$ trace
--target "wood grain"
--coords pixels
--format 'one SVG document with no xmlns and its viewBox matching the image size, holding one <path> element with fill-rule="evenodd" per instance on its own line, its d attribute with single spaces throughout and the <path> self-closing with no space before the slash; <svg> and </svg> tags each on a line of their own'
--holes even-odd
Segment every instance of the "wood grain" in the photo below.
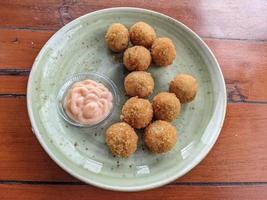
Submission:
<svg viewBox="0 0 267 200">
<path fill-rule="evenodd" d="M 0 94 L 26 94 L 26 90 L 28 77 L 26 76 L 0 76 Z"/>
<path fill-rule="evenodd" d="M 49 185 L 0 185 L 0 196 L 1 200 L 18 200 L 22 199 L 33 200 L 54 199 L 58 197 L 65 200 L 71 200 L 76 199 L 83 200 L 87 199 L 96 200 L 102 199 L 117 200 L 121 199 L 134 200 L 140 199 L 153 200 L 157 199 L 172 200 L 182 199 L 185 200 L 196 200 L 194 199 L 203 200 L 231 200 L 236 199 L 249 200 L 254 199 L 261 200 L 265 200 L 267 195 L 267 186 L 222 186 L 218 187 L 206 186 L 168 186 L 143 192 L 133 192 L 129 193 L 115 192 L 98 189 L 91 186 L 81 185 L 83 186 Z"/>
<path fill-rule="evenodd" d="M 53 32 L 46 31 L 38 32 L 27 30 L 22 31 L 20 30 L 0 30 L 0 69 L 9 69 L 13 68 L 18 69 L 23 69 L 31 67 L 35 58 L 42 47 L 52 34 Z"/>
<path fill-rule="evenodd" d="M 267 139 L 266 129 L 267 131 L 267 104 L 237 104 L 229 104 L 225 124 L 218 141 L 206 159 L 198 166 L 188 174 L 179 180 L 179 182 L 267 182 L 267 153 L 262 153 L 267 151 L 266 143 Z M 1 162 L 0 167 L 0 180 L 22 180 L 45 181 L 76 181 L 60 169 L 46 154 L 42 149 L 31 130 L 26 110 L 26 103 L 24 98 L 0 98 L 0 139 L 0 147 L 1 145 L 0 158 Z"/>
<path fill-rule="evenodd" d="M 144 8 L 154 10 L 170 16 L 184 23 L 203 37 L 229 38 L 236 39 L 267 40 L 267 21 L 262 19 L 267 19 L 267 2 L 264 0 L 239 0 L 233 1 L 229 0 L 221 1 L 205 0 L 207 1 L 184 0 L 148 1 L 139 0 L 133 1 L 113 0 L 115 1 L 104 0 L 100 1 L 86 0 L 68 0 L 62 1 L 58 0 L 52 1 L 43 0 L 37 1 L 31 0 L 23 1 L 15 0 L 11 1 L 7 0 L 2 0 L 0 6 L 0 27 L 7 28 L 24 28 L 31 29 L 56 30 L 65 24 L 76 18 L 89 12 L 105 8 L 114 7 L 123 7 L 123 6 Z"/>
<path fill-rule="evenodd" d="M 21 28 L 28 29 L 32 28 L 51 29 L 58 29 L 62 25 L 60 22 L 60 18 L 58 10 L 63 1 L 59 0 L 42 0 L 38 1 L 30 0 L 26 0 L 22 1 L 18 0 L 2 0 L 0 6 L 0 27 L 17 28 Z"/>
<path fill-rule="evenodd" d="M 260 42 L 242 41 L 205 39 L 208 45 L 214 53 L 222 69 L 227 87 L 228 95 L 228 99 L 232 101 L 238 102 L 251 101 L 267 101 L 267 91 L 265 88 L 267 85 L 267 42 Z"/>
<path fill-rule="evenodd" d="M 267 104 L 228 104 L 224 125 L 219 138 L 214 147 L 208 155 L 207 158 L 202 161 L 200 165 L 193 170 L 179 181 L 187 181 L 194 182 L 201 181 L 214 182 L 218 181 L 227 182 L 258 182 L 267 182 L 267 155 L 262 152 L 267 152 L 266 140 L 267 142 Z"/>
<path fill-rule="evenodd" d="M 0 98 L 0 139 L 1 137 L 0 144 L 1 148 L 0 153 L 0 168 L 2 172 L 0 172 L 0 180 L 16 179 L 21 180 L 60 180 L 63 178 L 64 180 L 71 181 L 76 180 L 68 175 L 55 164 L 46 154 L 43 150 L 36 138 L 32 132 L 26 109 L 26 102 L 25 98 Z"/>
</svg>

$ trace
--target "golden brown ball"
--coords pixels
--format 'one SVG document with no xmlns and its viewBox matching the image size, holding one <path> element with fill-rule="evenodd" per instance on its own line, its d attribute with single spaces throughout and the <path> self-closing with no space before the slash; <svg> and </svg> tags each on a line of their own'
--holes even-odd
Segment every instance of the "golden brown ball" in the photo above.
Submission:
<svg viewBox="0 0 267 200">
<path fill-rule="evenodd" d="M 125 90 L 127 95 L 132 96 L 137 96 L 143 98 L 148 96 L 153 93 L 154 87 L 154 81 L 150 73 L 142 71 L 135 71 L 130 73 L 125 77 L 124 84 Z"/>
<path fill-rule="evenodd" d="M 177 139 L 177 137 L 176 128 L 168 122 L 160 120 L 157 120 L 148 126 L 145 130 L 144 137 L 144 141 L 149 150 L 155 153 L 164 153 L 169 151 L 175 146 Z"/>
<path fill-rule="evenodd" d="M 128 157 L 136 151 L 137 147 L 138 136 L 134 130 L 131 126 L 124 122 L 120 122 L 112 125 L 107 129 L 106 134 L 106 142 L 111 152 L 115 155 L 121 157 Z"/>
<path fill-rule="evenodd" d="M 129 39 L 129 32 L 127 28 L 122 24 L 118 23 L 114 23 L 110 25 L 105 36 L 105 39 L 108 46 L 112 51 L 117 52 L 121 52 L 127 48 L 128 47 Z"/>
<path fill-rule="evenodd" d="M 155 118 L 159 120 L 171 121 L 175 119 L 177 119 L 176 118 L 180 111 L 181 107 L 179 99 L 177 98 L 175 94 L 167 92 L 161 92 L 154 97 L 153 100 L 152 104 Z"/>
<path fill-rule="evenodd" d="M 126 68 L 130 71 L 134 71 L 132 70 L 139 71 L 143 71 L 147 69 L 151 63 L 151 56 L 149 50 L 148 50 L 142 46 L 134 46 L 130 48 L 129 48 L 124 52 L 123 59 L 123 63 Z"/>
<path fill-rule="evenodd" d="M 156 33 L 154 29 L 151 26 L 144 22 L 136 22 L 130 29 L 130 39 L 132 43 L 132 44 L 136 45 L 140 45 L 146 47 L 146 48 L 150 48 L 153 42 L 156 38 Z"/>
<path fill-rule="evenodd" d="M 151 103 L 148 100 L 136 97 L 131 97 L 133 98 L 128 99 L 124 105 L 123 104 L 121 119 L 133 127 L 138 129 L 146 127 L 151 121 L 153 116 L 153 111 Z"/>
<path fill-rule="evenodd" d="M 169 87 L 169 91 L 175 94 L 180 101 L 182 103 L 186 103 L 192 101 L 195 97 L 198 89 L 198 85 L 197 80 L 193 77 L 189 75 L 185 74 L 178 74 L 171 82 Z"/>
<path fill-rule="evenodd" d="M 151 52 L 152 58 L 155 64 L 159 66 L 166 66 L 172 64 L 176 56 L 176 52 L 175 47 L 171 39 L 163 37 L 161 38 L 157 38 L 153 43 L 151 48 Z"/>
</svg>

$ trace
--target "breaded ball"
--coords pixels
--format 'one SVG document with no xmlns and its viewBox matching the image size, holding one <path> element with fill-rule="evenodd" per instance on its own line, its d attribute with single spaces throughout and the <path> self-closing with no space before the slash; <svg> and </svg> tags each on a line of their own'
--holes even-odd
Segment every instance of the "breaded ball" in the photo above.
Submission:
<svg viewBox="0 0 267 200">
<path fill-rule="evenodd" d="M 195 98 L 198 88 L 198 84 L 195 78 L 189 75 L 185 74 L 178 74 L 171 82 L 169 87 L 169 91 L 175 94 L 180 101 L 182 103 L 186 103 L 191 101 Z"/>
<path fill-rule="evenodd" d="M 121 119 L 133 127 L 138 129 L 146 127 L 151 121 L 153 116 L 153 111 L 151 103 L 148 100 L 136 97 L 131 97 L 133 98 L 128 99 L 124 105 L 122 109 L 122 112 Z"/>
<path fill-rule="evenodd" d="M 169 151 L 173 148 L 176 143 L 177 139 L 176 128 L 168 122 L 160 120 L 157 120 L 148 126 L 145 130 L 144 137 L 144 141 L 149 150 L 155 153 L 164 153 Z"/>
<path fill-rule="evenodd" d="M 128 47 L 129 39 L 129 32 L 127 28 L 122 24 L 118 23 L 114 23 L 110 25 L 105 36 L 105 39 L 108 46 L 112 51 L 117 52 L 121 52 L 127 48 Z"/>
<path fill-rule="evenodd" d="M 136 151 L 137 147 L 138 136 L 134 130 L 131 126 L 124 122 L 120 122 L 112 125 L 107 129 L 106 134 L 106 142 L 111 152 L 115 155 L 121 157 L 128 157 Z"/>
<path fill-rule="evenodd" d="M 151 63 L 151 56 L 149 50 L 142 46 L 136 46 L 129 48 L 124 52 L 123 59 L 123 63 L 126 68 L 130 71 L 134 71 L 132 70 L 139 71 L 143 71 L 147 69 Z"/>
<path fill-rule="evenodd" d="M 177 98 L 175 94 L 167 92 L 161 92 L 154 97 L 153 100 L 152 104 L 155 118 L 159 120 L 171 121 L 175 119 L 179 113 L 181 108 L 180 102 L 178 98 Z"/>
<path fill-rule="evenodd" d="M 153 42 L 156 38 L 156 33 L 154 29 L 151 26 L 144 22 L 136 22 L 130 29 L 130 39 L 132 43 L 132 44 L 136 45 L 140 45 L 146 47 L 146 48 L 150 48 Z"/>
<path fill-rule="evenodd" d="M 137 96 L 143 98 L 148 96 L 153 93 L 154 87 L 154 81 L 150 73 L 141 71 L 135 71 L 130 73 L 125 77 L 124 84 L 125 90 L 127 95 L 132 96 Z"/>
<path fill-rule="evenodd" d="M 157 38 L 153 43 L 151 48 L 151 52 L 152 58 L 155 64 L 159 66 L 166 66 L 172 64 L 176 56 L 176 52 L 175 47 L 171 39 L 163 37 L 161 38 Z"/>
</svg>

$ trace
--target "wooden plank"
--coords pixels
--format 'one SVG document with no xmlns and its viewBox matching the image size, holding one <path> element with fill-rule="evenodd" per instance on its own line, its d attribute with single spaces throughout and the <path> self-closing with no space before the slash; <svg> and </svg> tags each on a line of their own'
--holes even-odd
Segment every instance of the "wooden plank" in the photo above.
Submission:
<svg viewBox="0 0 267 200">
<path fill-rule="evenodd" d="M 167 186 L 142 192 L 134 192 L 128 193 L 108 191 L 85 185 L 55 185 L 5 185 L 0 185 L 0 196 L 1 200 L 11 200 L 21 199 L 34 200 L 53 199 L 56 197 L 60 197 L 60 199 L 69 200 L 77 199 L 82 200 L 88 199 L 95 200 L 93 199 L 114 200 L 122 199 L 133 200 L 141 199 L 152 200 L 158 199 L 175 200 L 179 199 L 190 200 L 201 199 L 210 200 L 229 200 L 236 199 L 249 200 L 254 199 L 261 200 L 265 200 L 267 195 L 267 186 L 222 186 L 218 187 L 206 186 Z"/>
<path fill-rule="evenodd" d="M 28 76 L 0 76 L 0 94 L 26 94 L 26 90 L 27 84 Z"/>
<path fill-rule="evenodd" d="M 31 67 L 35 58 L 42 47 L 49 38 L 53 33 L 48 31 L 36 32 L 28 30 L 20 31 L 22 30 L 0 30 L 0 68 L 8 69 L 12 68 L 25 69 Z"/>
<path fill-rule="evenodd" d="M 267 91 L 264 86 L 267 85 L 267 72 L 266 68 L 267 64 L 267 42 L 244 41 L 228 40 L 206 39 L 207 44 L 211 47 L 217 57 L 223 71 L 226 80 L 229 97 L 231 101 L 241 102 L 246 101 L 267 101 Z M 0 30 L 0 69 L 30 69 L 35 57 L 48 38 L 53 34 L 53 32 L 45 31 L 13 30 Z"/>
<path fill-rule="evenodd" d="M 228 104 L 227 116 L 224 127 L 216 144 L 204 161 L 189 173 L 179 180 L 179 182 L 267 182 L 267 161 L 266 146 L 267 136 L 266 132 L 267 128 L 267 104 L 236 104 Z M 31 130 L 26 110 L 26 103 L 24 98 L 0 98 L 0 147 L 0 158 L 1 162 L 0 167 L 0 180 L 23 180 L 46 181 L 75 181 L 55 164 L 42 149 Z"/>
<path fill-rule="evenodd" d="M 267 100 L 267 91 L 265 88 L 267 84 L 267 42 L 236 41 L 230 40 L 223 40 L 205 39 L 205 40 L 214 53 L 220 65 L 223 72 L 227 87 L 228 96 L 231 101 L 263 101 Z"/>
<path fill-rule="evenodd" d="M 23 28 L 27 29 L 34 28 L 39 28 L 47 30 L 48 29 L 52 29 L 56 30 L 62 25 L 60 21 L 60 17 L 58 11 L 59 6 L 62 4 L 62 0 L 40 0 L 42 1 L 26 0 L 22 1 L 18 0 L 2 0 L 0 6 L 0 27 L 15 28 Z"/>
<path fill-rule="evenodd" d="M 105 0 L 100 1 L 84 0 L 49 1 L 43 0 L 37 2 L 33 0 L 21 1 L 17 0 L 13 1 L 3 0 L 0 5 L 0 27 L 13 28 L 23 28 L 49 30 L 57 30 L 63 25 L 76 18 L 89 12 L 105 8 L 128 6 L 144 8 L 154 10 L 170 16 L 184 23 L 198 33 L 203 37 L 230 38 L 237 39 L 267 40 L 267 23 L 263 19 L 267 19 L 267 2 L 264 0 L 242 0 L 230 1 L 232 0 L 221 1 L 205 0 L 207 1 L 185 0 L 148 1 L 139 0 L 133 1 L 129 1 L 117 0 L 113 1 Z"/>
<path fill-rule="evenodd" d="M 26 107 L 26 102 L 25 98 L 1 98 L 0 101 L 0 139 L 1 137 L 0 144 L 1 147 L 0 152 L 0 159 L 1 161 L 0 168 L 3 172 L 0 172 L 0 180 L 15 179 L 21 180 L 25 179 L 34 180 L 60 180 L 62 179 L 70 181 L 76 180 L 73 178 L 58 167 L 45 153 L 34 135 L 31 130 L 31 126 L 28 117 Z"/>
</svg>

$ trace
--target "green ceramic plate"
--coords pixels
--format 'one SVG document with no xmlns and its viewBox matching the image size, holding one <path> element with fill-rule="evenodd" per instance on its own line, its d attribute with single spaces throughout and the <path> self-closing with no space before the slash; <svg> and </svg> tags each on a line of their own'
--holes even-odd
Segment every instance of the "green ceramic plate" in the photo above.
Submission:
<svg viewBox="0 0 267 200">
<path fill-rule="evenodd" d="M 87 183 L 106 189 L 126 191 L 135 191 L 148 189 L 160 186 L 176 179 L 183 175 L 199 163 L 207 154 L 217 139 L 223 123 L 226 107 L 226 92 L 223 76 L 215 57 L 205 43 L 193 32 L 183 24 L 167 16 L 152 11 L 135 8 L 113 8 L 98 11 L 83 16 L 71 22 L 58 31 L 46 44 L 42 49 L 35 61 L 29 78 L 27 94 L 28 111 L 33 129 L 40 143 L 53 160 L 65 170 L 77 178 Z M 172 65 L 165 68 L 160 68 L 152 65 L 149 70 L 153 75 L 155 82 L 155 91 L 151 98 L 160 91 L 167 91 L 170 80 L 178 73 L 187 73 L 193 75 L 199 82 L 199 90 L 195 100 L 182 106 L 181 116 L 172 123 L 177 127 L 179 139 L 175 147 L 171 152 L 161 155 L 154 155 L 147 150 L 142 143 L 140 132 L 137 152 L 128 159 L 120 159 L 112 156 L 104 142 L 105 129 L 112 123 L 118 121 L 122 104 L 126 100 L 123 87 L 123 78 L 127 74 L 121 62 L 121 55 L 112 53 L 107 49 L 104 39 L 105 32 L 110 24 L 114 22 L 120 22 L 129 27 L 137 21 L 144 21 L 154 27 L 158 35 L 171 38 L 176 46 L 177 56 L 175 61 Z M 93 72 L 105 75 L 115 82 L 119 90 L 121 100 L 115 111 L 114 115 L 98 128 L 79 128 L 70 125 L 62 119 L 57 109 L 57 94 L 64 81 L 76 73 Z"/>
</svg>

